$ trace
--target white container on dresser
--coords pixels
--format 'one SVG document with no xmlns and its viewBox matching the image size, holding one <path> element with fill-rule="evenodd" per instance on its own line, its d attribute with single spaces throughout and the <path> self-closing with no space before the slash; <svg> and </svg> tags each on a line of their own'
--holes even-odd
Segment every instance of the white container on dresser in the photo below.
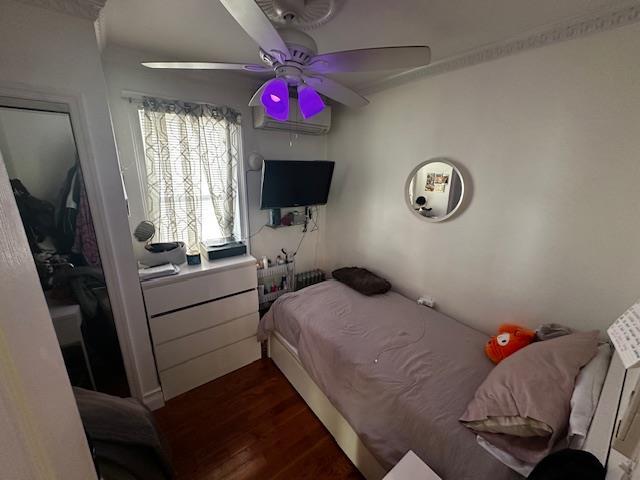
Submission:
<svg viewBox="0 0 640 480">
<path fill-rule="evenodd" d="M 261 355 L 260 345 L 257 341 L 256 334 L 259 319 L 257 290 L 256 261 L 253 256 L 245 255 L 213 261 L 204 260 L 201 265 L 182 265 L 177 275 L 141 282 L 157 367 L 165 400 L 169 399 L 259 359 Z"/>
</svg>

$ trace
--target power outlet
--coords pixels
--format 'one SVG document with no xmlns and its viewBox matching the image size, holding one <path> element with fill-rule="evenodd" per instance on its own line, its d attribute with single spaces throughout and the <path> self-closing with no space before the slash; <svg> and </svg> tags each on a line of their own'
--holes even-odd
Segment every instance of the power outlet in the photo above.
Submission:
<svg viewBox="0 0 640 480">
<path fill-rule="evenodd" d="M 434 299 L 430 296 L 421 296 L 417 301 L 418 304 L 426 306 L 432 308 L 434 307 L 435 303 Z"/>
</svg>

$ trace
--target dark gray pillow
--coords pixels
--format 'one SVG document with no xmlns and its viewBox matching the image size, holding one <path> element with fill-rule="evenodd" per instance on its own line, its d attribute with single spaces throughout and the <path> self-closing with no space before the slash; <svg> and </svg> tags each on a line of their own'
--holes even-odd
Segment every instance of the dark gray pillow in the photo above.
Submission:
<svg viewBox="0 0 640 480">
<path fill-rule="evenodd" d="M 385 293 L 391 289 L 391 284 L 385 279 L 378 276 L 364 268 L 354 267 L 345 267 L 333 271 L 331 276 L 335 279 L 361 293 L 368 296 Z"/>
</svg>

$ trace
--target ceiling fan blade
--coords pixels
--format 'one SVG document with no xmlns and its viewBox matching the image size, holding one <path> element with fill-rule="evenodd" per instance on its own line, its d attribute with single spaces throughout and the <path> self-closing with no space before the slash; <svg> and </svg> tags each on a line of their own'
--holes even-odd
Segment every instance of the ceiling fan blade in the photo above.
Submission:
<svg viewBox="0 0 640 480">
<path fill-rule="evenodd" d="M 149 68 L 160 69 L 182 69 L 205 70 L 238 70 L 261 73 L 266 72 L 272 72 L 271 68 L 266 66 L 255 64 L 242 64 L 230 63 L 208 62 L 144 62 L 142 65 Z"/>
<path fill-rule="evenodd" d="M 219 0 L 222 4 L 252 39 L 267 53 L 281 60 L 283 60 L 289 57 L 289 50 L 280 35 L 262 10 L 254 0 Z"/>
<path fill-rule="evenodd" d="M 430 48 L 426 46 L 406 46 L 404 47 L 388 47 L 363 49 L 344 51 L 318 55 L 313 58 L 305 70 L 310 72 L 321 73 L 344 72 L 361 72 L 381 70 L 389 70 L 405 68 L 413 68 L 428 65 L 430 61 Z"/>
<path fill-rule="evenodd" d="M 310 86 L 320 93 L 349 107 L 361 107 L 366 105 L 370 102 L 358 93 L 347 87 L 327 77 L 313 76 L 302 76 L 304 83 Z"/>
</svg>

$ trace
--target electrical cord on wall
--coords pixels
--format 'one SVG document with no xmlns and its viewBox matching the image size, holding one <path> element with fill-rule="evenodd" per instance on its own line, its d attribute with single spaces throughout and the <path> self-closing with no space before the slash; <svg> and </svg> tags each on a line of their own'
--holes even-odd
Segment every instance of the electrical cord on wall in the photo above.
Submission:
<svg viewBox="0 0 640 480">
<path fill-rule="evenodd" d="M 307 232 L 311 231 L 311 232 L 319 230 L 319 227 L 317 221 L 317 217 L 318 207 L 309 207 L 308 221 L 313 222 L 313 226 L 310 231 L 306 226 L 306 224 L 301 237 L 297 247 L 293 254 L 294 258 L 298 252 L 306 236 Z M 315 208 L 315 216 L 313 213 L 313 208 Z"/>
<path fill-rule="evenodd" d="M 318 221 L 317 223 L 318 215 L 318 211 L 319 211 L 317 206 L 315 206 L 315 214 L 314 214 L 312 209 L 310 209 L 309 215 L 309 219 L 312 221 L 314 225 L 310 231 L 313 232 L 319 230 Z"/>
<path fill-rule="evenodd" d="M 249 240 L 260 233 L 264 228 L 267 225 L 262 225 L 257 231 L 252 234 L 250 232 L 249 236 L 246 237 L 245 240 Z"/>
</svg>

